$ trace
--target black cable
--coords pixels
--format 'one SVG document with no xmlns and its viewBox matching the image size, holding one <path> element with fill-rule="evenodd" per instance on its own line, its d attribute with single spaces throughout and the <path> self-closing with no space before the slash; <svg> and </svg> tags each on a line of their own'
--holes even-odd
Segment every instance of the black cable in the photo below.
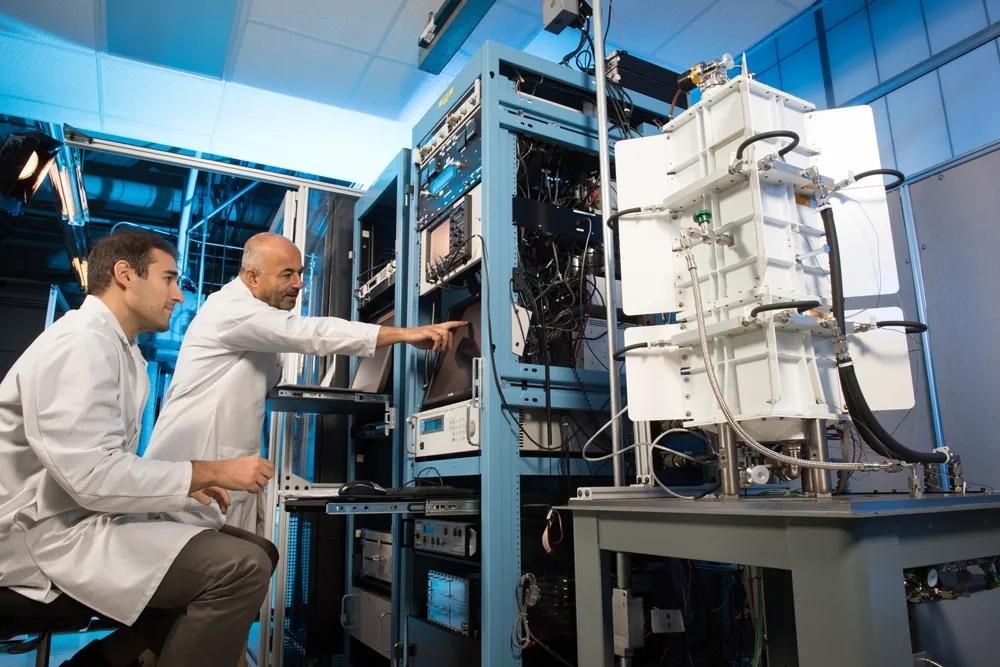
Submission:
<svg viewBox="0 0 1000 667">
<path fill-rule="evenodd" d="M 922 322 L 906 320 L 888 320 L 886 321 L 880 321 L 876 322 L 876 327 L 880 328 L 893 327 L 902 327 L 906 334 L 918 334 L 928 331 L 928 326 Z"/>
<path fill-rule="evenodd" d="M 821 306 L 820 302 L 815 300 L 805 300 L 801 301 L 778 302 L 769 304 L 759 305 L 753 308 L 750 313 L 750 317 L 756 317 L 756 315 L 762 312 L 778 310 L 795 309 L 800 313 Z"/>
<path fill-rule="evenodd" d="M 888 191 L 899 187 L 905 180 L 905 176 L 900 170 L 884 168 L 864 171 L 854 176 L 854 180 L 858 181 L 864 178 L 875 175 L 887 175 L 895 177 L 897 179 L 885 185 L 885 190 Z"/>
<path fill-rule="evenodd" d="M 627 345 L 619 349 L 616 353 L 614 358 L 617 360 L 623 358 L 630 351 L 641 349 L 649 348 L 651 346 L 646 341 L 641 343 L 636 343 Z"/>
<path fill-rule="evenodd" d="M 609 216 L 606 222 L 607 226 L 612 229 L 615 229 L 615 224 L 618 219 L 626 215 L 642 212 L 642 207 L 634 207 L 632 208 L 624 209 L 616 212 Z"/>
<path fill-rule="evenodd" d="M 781 148 L 777 152 L 778 156 L 782 157 L 792 150 L 799 144 L 800 138 L 798 134 L 789 130 L 773 130 L 759 133 L 748 138 L 739 145 L 736 152 L 736 159 L 740 161 L 746 148 L 755 143 L 762 140 L 776 138 L 787 138 L 791 140 L 788 144 Z"/>
<path fill-rule="evenodd" d="M 838 370 L 848 410 L 863 440 L 877 453 L 892 452 L 894 458 L 912 463 L 941 464 L 948 462 L 948 456 L 942 452 L 924 452 L 911 449 L 897 440 L 883 428 L 870 408 L 860 387 L 849 350 L 837 354 Z M 839 243 L 832 208 L 826 207 L 820 210 L 828 245 L 832 292 L 833 312 L 846 345 L 846 323 L 844 305 L 843 282 Z"/>
</svg>

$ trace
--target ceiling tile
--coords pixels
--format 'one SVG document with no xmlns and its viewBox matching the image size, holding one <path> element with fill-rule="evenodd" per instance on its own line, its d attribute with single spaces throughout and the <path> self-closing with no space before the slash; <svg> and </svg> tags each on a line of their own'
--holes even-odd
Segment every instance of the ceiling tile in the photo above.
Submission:
<svg viewBox="0 0 1000 667">
<path fill-rule="evenodd" d="M 378 55 L 405 63 L 416 64 L 418 55 L 417 39 L 427 23 L 428 17 L 428 12 L 436 11 L 440 6 L 442 0 L 407 0 L 379 50 Z"/>
<path fill-rule="evenodd" d="M 409 142 L 409 128 L 399 123 L 352 111 L 332 108 L 326 105 L 228 82 L 225 87 L 217 125 L 210 149 L 217 154 L 364 183 L 370 182 L 396 153 Z M 261 127 L 273 127 L 276 131 L 262 132 Z M 294 122 L 283 122 L 279 119 L 294 119 Z"/>
<path fill-rule="evenodd" d="M 223 81 L 102 54 L 101 63 L 103 106 L 104 113 L 123 118 L 174 128 L 187 128 L 191 133 L 208 135 L 212 132 L 222 95 Z"/>
<path fill-rule="evenodd" d="M 38 33 L 46 36 L 50 36 L 89 48 L 95 48 L 95 0 L 76 0 L 70 3 L 63 0 L 4 0 L 0 5 L 0 13 L 10 21 L 3 21 L 14 31 L 21 32 L 13 23 L 18 23 L 25 33 Z M 5 32 L 8 26 L 4 25 Z"/>
<path fill-rule="evenodd" d="M 419 89 L 435 77 L 412 66 L 380 58 L 375 58 L 365 74 L 351 103 L 351 107 L 383 118 L 398 119 L 407 103 Z"/>
<path fill-rule="evenodd" d="M 0 106 L 5 114 L 38 121 L 65 124 L 86 131 L 101 131 L 101 116 L 95 111 L 86 111 L 50 103 L 30 101 L 19 98 L 7 97 L 4 93 L 0 93 Z"/>
<path fill-rule="evenodd" d="M 711 5 L 715 0 L 691 0 L 683 2 L 667 2 L 651 3 L 638 0 L 618 0 L 612 4 L 612 13 L 608 37 L 610 41 L 626 45 L 626 50 L 635 55 L 652 56 L 668 40 Z"/>
<path fill-rule="evenodd" d="M 365 0 L 361 2 L 332 2 L 328 0 L 255 0 L 250 13 L 251 20 L 284 28 L 368 52 L 374 52 L 399 9 L 402 0 Z"/>
<path fill-rule="evenodd" d="M 370 59 L 369 55 L 350 49 L 251 21 L 247 26 L 234 71 L 233 80 L 239 83 L 307 99 L 343 106 L 350 100 L 356 83 Z"/>
<path fill-rule="evenodd" d="M 752 3 L 741 0 L 718 0 L 710 9 L 697 17 L 679 33 L 672 38 L 655 54 L 657 58 L 682 68 L 699 61 L 717 58 L 725 52 L 732 53 L 735 57 L 796 14 L 795 10 L 774 0 L 758 0 Z"/>
<path fill-rule="evenodd" d="M 131 0 L 104 0 L 106 8 L 108 53 L 218 78 L 222 77 L 231 34 L 238 8 L 238 0 L 171 0 L 167 2 L 135 2 Z"/>
<path fill-rule="evenodd" d="M 207 150 L 211 139 L 211 135 L 192 131 L 187 128 L 160 125 L 146 120 L 138 120 L 117 117 L 109 114 L 104 114 L 101 132 L 141 142 L 149 142 L 189 150 Z"/>
<path fill-rule="evenodd" d="M 96 58 L 93 51 L 40 43 L 20 37 L 0 34 L 0 61 L 3 65 L 0 69 L 0 94 L 91 111 L 99 111 Z"/>
</svg>

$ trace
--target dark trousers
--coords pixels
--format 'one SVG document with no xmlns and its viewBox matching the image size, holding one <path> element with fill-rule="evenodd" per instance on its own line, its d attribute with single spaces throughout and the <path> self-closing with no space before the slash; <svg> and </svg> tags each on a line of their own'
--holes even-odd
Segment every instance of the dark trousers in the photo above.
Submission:
<svg viewBox="0 0 1000 667">
<path fill-rule="evenodd" d="M 278 561 L 278 551 L 269 540 L 227 525 L 219 531 L 206 530 L 193 537 L 177 556 L 142 614 L 126 632 L 130 632 L 158 656 L 157 667 L 229 667 L 237 664 L 245 647 L 249 629 L 263 602 L 271 575 Z"/>
</svg>

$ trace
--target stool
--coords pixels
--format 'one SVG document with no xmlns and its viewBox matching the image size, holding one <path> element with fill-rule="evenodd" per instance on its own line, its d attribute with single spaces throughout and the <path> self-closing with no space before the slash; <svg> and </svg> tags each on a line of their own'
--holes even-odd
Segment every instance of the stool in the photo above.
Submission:
<svg viewBox="0 0 1000 667">
<path fill-rule="evenodd" d="M 37 639 L 26 643 L 25 652 L 33 647 L 36 652 L 35 667 L 48 667 L 52 633 L 75 632 L 93 627 L 95 619 L 102 621 L 101 625 L 107 627 L 109 622 L 96 612 L 64 594 L 48 604 L 37 602 L 6 588 L 0 588 L 0 640 L 8 639 L 20 635 L 38 635 Z"/>
</svg>

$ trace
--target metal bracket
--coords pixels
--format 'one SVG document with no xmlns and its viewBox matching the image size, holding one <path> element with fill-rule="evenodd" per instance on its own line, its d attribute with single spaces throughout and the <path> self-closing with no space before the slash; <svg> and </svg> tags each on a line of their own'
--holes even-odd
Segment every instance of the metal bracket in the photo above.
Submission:
<svg viewBox="0 0 1000 667">
<path fill-rule="evenodd" d="M 612 618 L 614 649 L 615 655 L 622 656 L 630 655 L 631 651 L 644 645 L 644 625 L 643 600 L 639 597 L 633 597 L 630 590 L 615 588 L 612 592 Z"/>
<path fill-rule="evenodd" d="M 394 431 L 397 417 L 397 410 L 395 406 L 387 406 L 384 414 L 386 435 L 388 435 L 390 431 Z"/>
<path fill-rule="evenodd" d="M 279 493 L 285 491 L 299 491 L 325 487 L 329 486 L 333 487 L 340 486 L 335 484 L 329 484 L 315 483 L 300 476 L 294 473 L 290 473 L 282 476 L 278 489 Z"/>
</svg>

